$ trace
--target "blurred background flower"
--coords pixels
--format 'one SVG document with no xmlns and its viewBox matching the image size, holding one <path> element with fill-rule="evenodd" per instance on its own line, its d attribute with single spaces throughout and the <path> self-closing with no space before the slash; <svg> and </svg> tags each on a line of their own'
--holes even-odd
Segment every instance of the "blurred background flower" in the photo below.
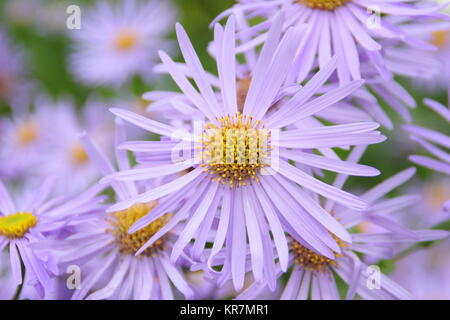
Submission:
<svg viewBox="0 0 450 320">
<path fill-rule="evenodd" d="M 104 0 L 0 0 L 0 178 L 14 198 L 20 198 L 21 189 L 33 194 L 40 183 L 50 174 L 56 174 L 54 197 L 61 202 L 68 195 L 73 196 L 85 190 L 101 177 L 80 141 L 80 134 L 86 132 L 112 160 L 115 135 L 114 116 L 107 110 L 111 107 L 126 109 L 156 120 L 167 119 L 174 127 L 183 127 L 190 114 L 181 116 L 177 110 L 167 108 L 170 97 L 166 93 L 179 90 L 160 65 L 158 50 L 168 51 L 175 61 L 181 61 L 181 54 L 175 44 L 175 22 L 179 21 L 187 31 L 206 71 L 217 75 L 213 38 L 214 31 L 208 27 L 215 17 L 234 5 L 237 1 L 183 0 Z M 370 146 L 359 161 L 384 173 L 374 178 L 348 177 L 347 189 L 363 192 L 412 165 L 407 156 L 413 154 L 429 157 L 433 153 L 426 141 L 418 140 L 419 131 L 407 132 L 401 127 L 404 121 L 411 121 L 416 129 L 425 127 L 450 137 L 448 118 L 430 110 L 424 103 L 424 98 L 429 98 L 448 108 L 447 91 L 450 79 L 450 33 L 448 25 L 432 26 L 399 19 L 391 24 L 400 25 L 426 44 L 434 44 L 438 49 L 434 51 L 405 51 L 385 52 L 388 69 L 396 75 L 388 85 L 377 75 L 358 97 L 343 101 L 339 106 L 346 110 L 344 116 L 335 108 L 323 113 L 321 119 L 336 123 L 346 123 L 350 114 L 362 121 L 370 121 L 365 111 L 384 126 L 380 132 L 389 138 L 386 142 Z M 404 246 L 393 259 L 374 260 L 384 272 L 420 298 L 450 298 L 449 240 L 440 243 L 429 241 L 419 245 Z M 389 217 L 414 229 L 438 228 L 449 230 L 449 213 L 443 205 L 450 199 L 450 177 L 436 173 L 424 166 L 417 166 L 416 176 L 399 190 L 390 191 L 388 198 L 394 198 L 406 191 L 419 195 L 420 203 L 404 210 L 401 216 Z M 192 273 L 184 270 L 198 298 L 228 298 L 236 294 L 230 284 L 219 288 L 200 272 Z M 17 264 L 12 272 L 9 251 L 5 248 L 0 253 L 0 299 L 11 299 L 17 292 Z M 69 298 L 63 278 L 51 280 L 41 274 L 47 287 L 63 288 L 48 294 L 46 298 Z M 81 10 L 81 29 L 67 29 L 68 5 L 78 5 Z M 239 83 L 238 99 L 244 101 L 248 90 L 247 73 L 253 69 L 244 65 L 238 67 Z M 134 140 L 154 139 L 158 136 L 127 127 L 127 135 Z M 24 286 L 20 298 L 40 298 L 32 286 Z M 369 222 L 362 227 L 365 231 L 378 232 L 381 226 Z M 334 175 L 324 171 L 321 180 L 332 185 Z M 448 139 L 441 146 L 447 156 L 435 158 L 448 162 Z M 281 292 L 266 291 L 263 296 L 271 298 L 279 297 Z M 29 271 L 24 282 L 36 284 L 33 273 Z M 237 16 L 238 28 L 245 28 L 246 18 Z M 257 24 L 263 21 L 252 15 L 247 23 Z M 407 79 L 403 76 L 421 75 L 425 80 Z M 252 53 L 246 52 L 246 61 L 256 61 Z M 359 71 L 354 69 L 348 77 L 359 78 Z M 421 63 L 416 68 L 408 68 L 415 59 Z M 368 41 L 369 49 L 378 49 L 374 42 Z M 363 67 L 362 76 L 374 74 Z M 287 277 L 280 277 L 279 284 L 286 284 Z M 346 286 L 337 281 L 339 292 Z M 340 149 L 337 154 L 342 158 L 346 151 Z M 408 63 L 399 60 L 399 56 L 408 58 Z M 356 107 L 352 104 L 357 100 L 362 102 Z M 242 3 L 267 2 L 251 0 Z M 408 136 L 415 133 L 414 141 Z M 360 1 L 369 4 L 376 1 Z M 378 93 L 372 89 L 378 85 Z M 448 6 L 443 12 L 450 13 Z M 101 284 L 108 280 L 109 273 Z M 374 109 L 378 101 L 381 106 Z"/>
</svg>

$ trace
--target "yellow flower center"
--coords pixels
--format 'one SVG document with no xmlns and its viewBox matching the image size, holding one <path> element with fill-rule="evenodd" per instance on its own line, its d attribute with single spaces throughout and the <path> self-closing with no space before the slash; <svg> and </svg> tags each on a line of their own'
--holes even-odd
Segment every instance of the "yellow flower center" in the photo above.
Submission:
<svg viewBox="0 0 450 320">
<path fill-rule="evenodd" d="M 437 31 L 432 33 L 433 37 L 433 39 L 431 42 L 431 44 L 439 48 L 442 47 L 448 42 L 449 38 L 449 32 L 447 31 Z"/>
<path fill-rule="evenodd" d="M 37 217 L 31 213 L 27 212 L 16 212 L 18 213 L 8 215 L 4 217 L 0 217 L 0 234 L 9 238 L 20 238 L 24 236 L 28 232 L 30 228 L 34 227 L 37 223 Z"/>
<path fill-rule="evenodd" d="M 257 175 L 260 169 L 268 165 L 267 160 L 270 146 L 269 145 L 270 134 L 268 130 L 264 128 L 261 121 L 254 121 L 251 116 L 247 116 L 239 113 L 235 115 L 219 118 L 220 127 L 210 124 L 206 125 L 205 131 L 202 136 L 203 140 L 203 144 L 201 153 L 202 159 L 202 166 L 206 168 L 204 170 L 214 176 L 212 180 L 225 184 L 229 183 L 230 187 L 246 185 L 247 181 L 251 179 L 258 181 Z"/>
<path fill-rule="evenodd" d="M 450 185 L 443 183 L 431 183 L 425 185 L 424 190 L 424 201 L 434 209 L 440 209 L 445 202 L 450 198 Z"/>
<path fill-rule="evenodd" d="M 82 146 L 79 142 L 76 142 L 73 146 L 70 151 L 70 156 L 72 160 L 75 165 L 82 165 L 88 162 L 89 161 L 89 157 Z"/>
<path fill-rule="evenodd" d="M 130 29 L 122 29 L 117 35 L 114 42 L 115 48 L 119 51 L 124 52 L 122 51 L 127 51 L 131 49 L 137 45 L 138 39 L 135 31 L 134 31 Z"/>
<path fill-rule="evenodd" d="M 17 129 L 17 140 L 20 146 L 26 146 L 30 144 L 35 141 L 38 137 L 38 129 L 36 125 L 30 120 L 21 124 Z"/>
<path fill-rule="evenodd" d="M 146 215 L 156 206 L 156 202 L 151 203 L 137 204 L 126 210 L 113 213 L 108 221 L 112 227 L 109 231 L 115 236 L 115 243 L 118 247 L 120 252 L 125 255 L 130 254 L 134 254 L 157 232 L 168 222 L 171 215 L 167 214 L 158 219 L 139 231 L 129 234 L 128 231 L 135 222 Z M 163 249 L 164 237 L 162 237 L 155 242 L 142 253 L 143 255 L 152 256 L 158 251 Z"/>
<path fill-rule="evenodd" d="M 291 239 L 290 248 L 294 256 L 294 260 L 300 267 L 305 268 L 313 272 L 323 272 L 327 270 L 328 266 L 332 266 L 336 267 L 339 265 L 335 259 L 331 259 L 321 255 L 305 247 L 301 244 L 293 239 Z M 345 248 L 349 246 L 347 244 L 332 234 L 333 237 L 341 248 Z M 334 252 L 336 258 L 343 256 L 335 252 Z"/>
<path fill-rule="evenodd" d="M 297 0 L 298 3 L 301 4 L 308 6 L 310 8 L 314 9 L 327 10 L 331 11 L 345 4 L 351 0 Z"/>
</svg>

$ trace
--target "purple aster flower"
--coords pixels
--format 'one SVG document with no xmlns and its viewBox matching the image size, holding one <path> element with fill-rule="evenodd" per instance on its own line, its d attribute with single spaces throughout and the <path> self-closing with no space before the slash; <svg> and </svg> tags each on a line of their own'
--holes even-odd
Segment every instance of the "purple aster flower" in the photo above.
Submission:
<svg viewBox="0 0 450 320">
<path fill-rule="evenodd" d="M 440 62 L 439 68 L 439 72 L 435 74 L 432 81 L 426 81 L 420 77 L 413 82 L 416 88 L 421 90 L 434 91 L 441 89 L 447 89 L 450 82 L 450 27 L 443 30 L 441 29 L 433 31 L 432 35 L 429 40 L 431 43 L 437 47 L 437 51 L 431 53 L 433 58 Z M 421 57 L 421 61 L 426 61 L 430 59 L 429 57 Z"/>
<path fill-rule="evenodd" d="M 298 54 L 293 68 L 294 77 L 300 82 L 306 79 L 314 65 L 317 57 L 319 66 L 323 67 L 333 55 L 339 56 L 339 62 L 337 70 L 340 82 L 345 82 L 361 78 L 360 61 L 368 59 L 373 66 L 380 70 L 384 69 L 382 51 L 382 46 L 378 41 L 384 39 L 397 39 L 410 46 L 429 50 L 433 47 L 425 42 L 408 34 L 403 28 L 403 21 L 398 22 L 398 18 L 445 19 L 447 16 L 437 11 L 446 6 L 427 3 L 420 1 L 389 2 L 380 0 L 277 0 L 254 0 L 252 1 L 242 1 L 219 15 L 216 21 L 231 13 L 249 18 L 256 16 L 262 16 L 265 20 L 254 26 L 248 27 L 238 33 L 238 38 L 252 36 L 251 45 L 256 45 L 265 41 L 267 33 L 258 34 L 262 31 L 266 31 L 273 22 L 277 12 L 284 12 L 285 18 L 283 27 L 284 31 L 290 26 L 308 24 L 306 35 L 298 44 Z"/>
<path fill-rule="evenodd" d="M 251 0 L 241 1 L 233 7 L 223 12 L 215 21 L 234 12 L 238 20 L 238 38 L 241 42 L 238 52 L 247 52 L 265 40 L 267 36 L 266 31 L 280 12 L 285 14 L 283 29 L 307 23 L 306 34 L 298 45 L 298 53 L 287 82 L 300 82 L 309 79 L 312 70 L 325 65 L 334 54 L 339 58 L 336 76 L 339 83 L 345 83 L 352 79 L 366 79 L 366 85 L 352 95 L 355 101 L 349 99 L 330 108 L 320 114 L 324 119 L 333 123 L 345 123 L 349 121 L 360 121 L 369 117 L 373 119 L 389 129 L 393 128 L 392 120 L 380 105 L 379 101 L 384 100 L 391 109 L 407 122 L 412 121 L 409 109 L 417 106 L 412 96 L 394 79 L 393 75 L 407 75 L 427 79 L 439 73 L 438 61 L 430 56 L 435 47 L 427 42 L 424 38 L 425 31 L 418 34 L 416 25 L 426 26 L 425 30 L 429 30 L 431 25 L 438 30 L 444 27 L 442 20 L 448 20 L 448 16 L 437 12 L 442 6 L 434 6 L 415 1 L 389 2 L 378 0 L 331 0 Z M 252 26 L 247 21 L 257 16 L 263 17 L 264 21 Z"/>
<path fill-rule="evenodd" d="M 354 175 L 373 176 L 379 173 L 376 169 L 339 159 L 331 149 L 335 147 L 372 144 L 384 141 L 385 137 L 375 130 L 379 125 L 369 122 L 332 126 L 317 125 L 296 129 L 290 125 L 306 119 L 350 94 L 363 83 L 358 81 L 330 90 L 317 98 L 313 96 L 336 67 L 336 58 L 332 60 L 303 87 L 282 101 L 283 108 L 272 108 L 280 99 L 280 93 L 294 59 L 296 42 L 302 38 L 304 28 L 290 28 L 282 38 L 282 16 L 274 22 L 250 80 L 248 91 L 240 114 L 237 98 L 235 56 L 235 30 L 234 17 L 230 18 L 224 30 L 217 24 L 215 28 L 215 40 L 222 49 L 217 61 L 220 84 L 219 92 L 214 91 L 207 73 L 203 69 L 188 37 L 181 25 L 177 25 L 177 35 L 186 64 L 200 92 L 186 78 L 186 69 L 174 63 L 165 52 L 159 52 L 162 61 L 190 104 L 177 100 L 177 93 L 172 100 L 181 108 L 189 109 L 192 105 L 209 123 L 195 127 L 191 132 L 152 120 L 125 110 L 111 109 L 115 115 L 139 127 L 162 136 L 160 141 L 130 141 L 118 147 L 136 152 L 142 163 L 140 167 L 110 175 L 104 181 L 146 180 L 183 173 L 170 181 L 115 205 L 108 211 L 124 210 L 135 205 L 161 199 L 160 205 L 132 226 L 129 233 L 134 233 L 183 204 L 164 227 L 147 241 L 137 254 L 145 250 L 180 222 L 183 229 L 173 248 L 170 260 L 177 261 L 186 246 L 195 238 L 191 254 L 194 260 L 214 265 L 218 252 L 226 245 L 226 257 L 217 257 L 224 265 L 221 272 L 226 276 L 231 274 L 236 289 L 240 290 L 244 284 L 246 254 L 251 254 L 252 270 L 256 281 L 263 281 L 273 266 L 273 244 L 279 254 L 283 270 L 288 266 L 288 250 L 285 230 L 298 241 L 307 244 L 322 254 L 331 258 L 340 251 L 337 240 L 351 241 L 350 234 L 312 199 L 320 195 L 355 209 L 365 209 L 365 203 L 358 198 L 338 188 L 322 182 L 310 175 L 314 167 Z M 213 242 L 213 250 L 204 251 L 206 242 Z M 315 149 L 326 156 L 314 154 L 308 150 Z M 176 157 L 182 149 L 184 157 Z M 291 159 L 301 165 L 291 165 Z M 270 238 L 269 229 L 275 238 Z"/>
<path fill-rule="evenodd" d="M 410 133 L 412 139 L 417 142 L 434 157 L 418 155 L 412 155 L 408 158 L 414 163 L 445 174 L 450 176 L 450 154 L 448 151 L 450 148 L 450 136 L 434 130 L 421 127 L 414 125 L 405 125 L 404 127 L 406 131 Z M 439 103 L 430 99 L 425 99 L 424 103 L 443 118 L 445 120 L 450 123 L 450 109 Z M 450 210 L 450 198 L 444 205 L 445 209 Z"/>
<path fill-rule="evenodd" d="M 378 275 L 378 286 L 370 280 L 374 270 L 372 266 L 366 265 L 356 254 L 364 254 L 365 258 L 388 259 L 392 258 L 394 244 L 443 239 L 449 236 L 449 232 L 438 230 L 411 230 L 394 221 L 391 217 L 401 212 L 405 212 L 406 208 L 415 204 L 419 198 L 414 195 L 405 195 L 392 198 L 383 198 L 387 194 L 410 179 L 415 173 L 415 168 L 408 168 L 367 191 L 360 197 L 370 204 L 364 212 L 354 212 L 350 209 L 341 207 L 332 201 L 327 201 L 326 206 L 345 228 L 350 229 L 368 221 L 382 226 L 387 231 L 367 233 L 352 233 L 352 243 L 338 241 L 342 251 L 331 259 L 292 239 L 289 244 L 290 250 L 289 260 L 293 270 L 281 295 L 281 299 L 340 299 L 336 284 L 336 275 L 348 284 L 346 299 L 353 299 L 357 293 L 362 299 L 411 299 L 411 295 L 399 285 L 382 274 Z M 255 283 L 240 295 L 241 299 L 253 299 L 270 284 Z M 339 174 L 335 180 L 335 184 L 344 184 L 347 179 L 346 175 Z M 278 268 L 277 274 L 280 276 L 284 273 Z M 352 157 L 357 157 L 358 153 L 354 153 Z"/>
<path fill-rule="evenodd" d="M 55 101 L 45 97 L 41 97 L 35 101 L 34 112 L 24 112 L 20 110 L 13 110 L 12 119 L 5 118 L 0 120 L 2 124 L 0 128 L 2 145 L 0 149 L 0 158 L 2 162 L 0 169 L 0 174 L 6 179 L 20 182 L 25 180 L 40 179 L 58 171 L 58 188 L 61 193 L 70 192 L 79 192 L 90 185 L 100 177 L 95 167 L 89 160 L 79 141 L 79 133 L 86 130 L 99 141 L 102 146 L 110 145 L 114 124 L 113 119 L 104 107 L 105 102 L 92 98 L 87 101 L 82 112 L 78 115 L 72 101 L 62 99 Z"/>
<path fill-rule="evenodd" d="M 127 209 L 108 214 L 105 209 L 99 210 L 74 224 L 75 232 L 63 241 L 51 241 L 44 244 L 53 248 L 58 264 L 63 268 L 69 265 L 76 265 L 80 267 L 83 274 L 88 275 L 82 281 L 81 288 L 73 293 L 72 299 L 173 299 L 175 294 L 172 285 L 187 298 L 192 298 L 193 292 L 185 279 L 180 265 L 173 265 L 169 258 L 169 253 L 177 236 L 177 229 L 172 230 L 135 257 L 136 251 L 153 235 L 166 225 L 170 216 L 168 212 L 151 223 L 144 228 L 132 235 L 128 234 L 128 228 L 139 219 L 153 211 L 157 205 L 156 200 L 146 203 L 139 203 Z M 88 136 L 84 135 L 82 139 L 83 146 L 92 160 L 98 167 L 102 174 L 107 175 L 115 172 L 113 165 Z M 139 186 L 131 182 L 118 181 L 111 184 L 118 201 L 123 201 L 138 195 Z M 117 150 L 116 155 L 118 165 L 120 170 L 129 170 L 127 151 Z M 118 120 L 116 139 L 116 143 L 121 144 L 125 138 L 124 125 Z"/>
<path fill-rule="evenodd" d="M 169 1 L 137 1 L 132 0 L 113 5 L 104 1 L 99 3 L 96 7 L 84 13 L 81 29 L 73 30 L 74 52 L 71 57 L 71 69 L 77 78 L 88 85 L 108 85 L 119 86 L 123 84 L 133 76 L 138 74 L 148 78 L 150 74 L 146 71 L 151 69 L 156 53 L 156 48 L 167 47 L 164 37 L 167 33 L 168 27 L 173 23 L 174 15 L 174 10 Z"/>
<path fill-rule="evenodd" d="M 67 224 L 65 220 L 68 216 L 88 213 L 96 207 L 96 196 L 102 186 L 93 187 L 77 197 L 59 196 L 61 197 L 50 198 L 54 188 L 55 178 L 49 178 L 43 182 L 39 188 L 29 186 L 21 196 L 17 198 L 15 203 L 1 181 L 0 184 L 0 252 L 7 247 L 9 251 L 10 265 L 12 277 L 16 286 L 22 284 L 25 271 L 27 284 L 35 287 L 40 297 L 45 297 L 52 288 L 51 276 L 56 274 L 57 268 L 54 259 L 49 253 L 48 248 L 44 251 L 38 251 L 33 247 L 48 238 L 56 236 Z"/>
<path fill-rule="evenodd" d="M 20 179 L 29 174 L 33 174 L 30 171 L 31 167 L 43 162 L 51 151 L 53 146 L 57 143 L 58 136 L 52 133 L 53 122 L 48 118 L 53 114 L 51 106 L 45 105 L 39 105 L 35 112 L 24 111 L 19 109 L 13 110 L 11 118 L 3 117 L 0 121 L 0 139 L 1 143 L 0 152 L 0 157 L 2 164 L 0 167 L 0 175 L 5 179 Z M 35 173 L 41 171 L 36 169 Z"/>
<path fill-rule="evenodd" d="M 448 271 L 450 267 L 449 263 L 448 254 L 450 247 L 450 241 L 446 240 L 434 247 L 424 250 L 419 250 L 410 254 L 397 262 L 395 271 L 389 276 L 410 291 L 416 299 L 446 300 L 450 299 L 450 274 Z"/>
</svg>

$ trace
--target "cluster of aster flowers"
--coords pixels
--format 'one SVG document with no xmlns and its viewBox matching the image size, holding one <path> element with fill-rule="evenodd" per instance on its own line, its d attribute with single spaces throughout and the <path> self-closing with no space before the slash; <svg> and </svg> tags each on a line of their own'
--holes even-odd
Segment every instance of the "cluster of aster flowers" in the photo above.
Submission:
<svg viewBox="0 0 450 320">
<path fill-rule="evenodd" d="M 26 84 L 21 52 L 0 32 L 0 99 L 10 106 L 9 114 L 0 117 L 0 271 L 1 299 L 222 299 L 410 299 L 416 297 L 396 281 L 407 284 L 404 272 L 392 279 L 381 272 L 376 263 L 403 256 L 427 243 L 448 238 L 449 233 L 437 227 L 449 217 L 432 220 L 417 207 L 426 202 L 414 187 L 406 188 L 416 174 L 416 165 L 445 175 L 435 208 L 425 207 L 423 211 L 439 211 L 442 217 L 450 212 L 450 137 L 450 108 L 429 98 L 419 102 L 407 88 L 429 82 L 449 86 L 446 69 L 450 63 L 440 58 L 449 47 L 450 17 L 441 10 L 447 6 L 423 1 L 357 0 L 239 0 L 204 29 L 213 35 L 207 51 L 216 65 L 216 71 L 206 71 L 184 27 L 175 21 L 176 10 L 167 0 L 101 2 L 83 9 L 81 29 L 70 31 L 69 70 L 82 85 L 114 88 L 121 98 L 107 100 L 91 94 L 80 112 L 70 97 L 54 99 L 28 88 L 31 103 L 17 100 L 17 89 Z M 366 156 L 372 148 L 389 142 L 394 134 L 407 149 L 402 171 L 392 173 L 377 169 L 383 167 Z M 131 101 L 127 89 L 136 76 L 152 83 L 162 74 L 171 78 L 179 90 L 153 90 L 145 93 L 139 101 Z M 435 113 L 444 124 L 438 129 L 415 124 L 413 108 Z M 176 48 L 165 38 L 173 26 L 183 61 L 175 62 L 170 55 Z M 348 188 L 347 179 L 362 176 L 372 187 Z"/>
</svg>

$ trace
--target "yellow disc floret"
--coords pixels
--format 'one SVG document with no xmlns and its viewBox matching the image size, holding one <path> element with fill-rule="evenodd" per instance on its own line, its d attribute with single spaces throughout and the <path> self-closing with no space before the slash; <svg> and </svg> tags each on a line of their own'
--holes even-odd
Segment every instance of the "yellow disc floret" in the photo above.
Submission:
<svg viewBox="0 0 450 320">
<path fill-rule="evenodd" d="M 450 32 L 446 31 L 437 31 L 432 33 L 433 37 L 433 39 L 430 43 L 437 47 L 440 48 L 447 44 L 450 39 Z"/>
<path fill-rule="evenodd" d="M 131 234 L 127 232 L 135 222 L 146 215 L 156 206 L 156 202 L 151 203 L 137 204 L 126 210 L 113 213 L 109 221 L 112 227 L 109 231 L 115 236 L 115 243 L 122 254 L 134 254 L 157 232 L 167 223 L 170 217 L 168 214 L 158 219 L 147 226 Z M 159 239 L 149 247 L 141 254 L 151 256 L 156 252 L 163 249 L 164 238 Z"/>
<path fill-rule="evenodd" d="M 81 144 L 82 143 L 76 142 L 72 147 L 70 150 L 70 157 L 72 161 L 75 165 L 82 165 L 88 162 L 89 161 L 89 157 Z"/>
<path fill-rule="evenodd" d="M 127 51 L 131 49 L 136 46 L 138 39 L 135 31 L 134 31 L 130 29 L 124 29 L 117 33 L 114 43 L 115 47 L 118 51 Z"/>
<path fill-rule="evenodd" d="M 290 248 L 294 256 L 294 261 L 301 267 L 309 270 L 315 272 L 323 272 L 327 270 L 328 266 L 332 266 L 337 267 L 338 265 L 336 259 L 343 255 L 335 252 L 334 251 L 335 256 L 334 260 L 329 258 L 321 255 L 307 248 L 298 242 L 292 239 L 290 244 Z M 348 244 L 347 244 L 338 238 L 332 235 L 335 240 L 342 249 L 348 247 Z"/>
<path fill-rule="evenodd" d="M 37 217 L 31 213 L 27 212 L 16 212 L 18 213 L 8 215 L 0 218 L 0 235 L 10 238 L 20 238 L 24 236 L 29 230 L 37 224 Z"/>
<path fill-rule="evenodd" d="M 38 137 L 38 129 L 35 123 L 31 121 L 25 121 L 25 122 L 18 126 L 17 129 L 17 140 L 19 145 L 23 146 L 27 146 L 34 142 Z"/>
<path fill-rule="evenodd" d="M 234 115 L 223 117 L 218 119 L 220 126 L 210 124 L 206 125 L 205 130 L 202 136 L 203 140 L 201 155 L 203 162 L 201 166 L 205 167 L 205 170 L 214 176 L 212 180 L 217 181 L 223 184 L 229 184 L 230 187 L 246 185 L 249 179 L 258 181 L 257 175 L 260 169 L 268 165 L 267 161 L 270 145 L 270 132 L 263 127 L 262 121 L 254 121 L 252 117 L 238 113 Z"/>
<path fill-rule="evenodd" d="M 332 11 L 333 10 L 345 4 L 351 0 L 297 0 L 298 3 L 308 6 L 308 7 L 313 9 L 328 10 Z"/>
</svg>

